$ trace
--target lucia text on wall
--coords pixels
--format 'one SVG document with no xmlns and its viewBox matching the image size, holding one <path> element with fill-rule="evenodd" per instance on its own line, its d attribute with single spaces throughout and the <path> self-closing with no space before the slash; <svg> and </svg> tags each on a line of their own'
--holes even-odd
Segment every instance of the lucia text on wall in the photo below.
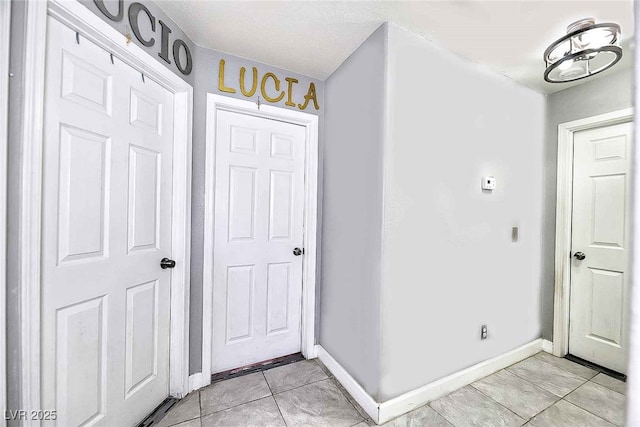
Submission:
<svg viewBox="0 0 640 427">
<path fill-rule="evenodd" d="M 251 77 L 246 77 L 247 69 L 241 66 L 237 81 L 237 85 L 233 85 L 234 79 L 228 77 L 228 83 L 225 79 L 225 59 L 220 59 L 219 66 L 218 91 L 229 93 L 237 93 L 237 87 L 243 95 L 250 98 L 254 96 L 258 89 L 258 82 L 260 85 L 260 93 L 263 99 L 271 103 L 277 103 L 286 98 L 285 105 L 291 107 L 297 107 L 301 110 L 305 110 L 311 102 L 316 110 L 320 109 L 317 99 L 315 84 L 311 81 L 302 103 L 293 102 L 293 85 L 300 83 L 297 79 L 290 77 L 285 77 L 284 82 L 272 72 L 268 72 L 260 76 L 257 67 L 252 67 L 251 72 Z M 247 86 L 247 79 L 251 79 L 251 84 Z"/>
</svg>

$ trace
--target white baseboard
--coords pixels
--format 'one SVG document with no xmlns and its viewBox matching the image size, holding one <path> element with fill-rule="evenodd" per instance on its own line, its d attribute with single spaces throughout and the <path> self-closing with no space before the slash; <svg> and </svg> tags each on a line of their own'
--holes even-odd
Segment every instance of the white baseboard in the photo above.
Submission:
<svg viewBox="0 0 640 427">
<path fill-rule="evenodd" d="M 538 339 L 515 349 L 470 367 L 387 401 L 379 404 L 379 416 L 378 423 L 382 424 L 429 402 L 444 396 L 460 388 L 507 367 L 539 352 L 542 348 L 542 339 Z"/>
<path fill-rule="evenodd" d="M 542 342 L 542 349 L 543 351 L 548 353 L 553 354 L 553 342 L 548 340 L 543 339 Z"/>
<path fill-rule="evenodd" d="M 193 391 L 204 387 L 210 384 L 212 379 L 208 378 L 208 379 L 201 373 L 197 373 L 189 376 L 189 393 Z"/>
<path fill-rule="evenodd" d="M 316 345 L 316 352 L 320 360 L 329 370 L 342 385 L 371 418 L 374 422 L 378 423 L 379 411 L 379 405 L 358 383 L 322 346 Z"/>
<path fill-rule="evenodd" d="M 513 350 L 460 371 L 382 403 L 376 402 L 340 364 L 320 345 L 315 346 L 318 357 L 334 376 L 377 424 L 383 424 L 414 409 L 448 394 L 452 392 L 531 356 L 543 350 L 548 352 L 552 347 L 552 343 L 540 338 Z"/>
<path fill-rule="evenodd" d="M 338 362 L 320 345 L 316 346 L 319 358 L 330 371 L 375 422 L 381 424 L 389 421 L 431 401 L 435 400 L 460 388 L 507 367 L 537 353 L 543 349 L 543 339 L 537 339 L 516 349 L 475 365 L 382 403 L 376 402 Z"/>
</svg>

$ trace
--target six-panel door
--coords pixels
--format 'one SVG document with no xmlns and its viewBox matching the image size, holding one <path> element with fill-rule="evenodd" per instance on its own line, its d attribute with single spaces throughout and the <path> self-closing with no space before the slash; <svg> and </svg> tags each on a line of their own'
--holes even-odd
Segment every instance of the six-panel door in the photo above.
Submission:
<svg viewBox="0 0 640 427">
<path fill-rule="evenodd" d="M 213 293 L 213 334 L 212 371 L 218 372 L 266 360 L 300 351 L 301 337 L 302 257 L 292 254 L 296 247 L 303 248 L 303 228 L 305 127 L 269 119 L 218 110 L 216 122 L 214 274 Z"/>
<path fill-rule="evenodd" d="M 570 318 L 569 353 L 622 373 L 626 372 L 626 365 L 628 346 L 629 277 L 628 263 L 630 240 L 629 220 L 630 206 L 632 126 L 631 122 L 579 132 L 574 135 L 574 162 Z M 576 251 L 584 253 L 584 260 L 579 260 L 575 255 Z"/>
<path fill-rule="evenodd" d="M 159 268 L 161 258 L 171 256 L 172 163 L 173 138 L 173 95 L 161 86 L 103 50 L 54 19 L 49 17 L 47 45 L 42 237 L 42 409 L 58 411 L 57 426 L 93 425 L 118 426 L 135 425 L 168 396 L 170 271 Z"/>
</svg>

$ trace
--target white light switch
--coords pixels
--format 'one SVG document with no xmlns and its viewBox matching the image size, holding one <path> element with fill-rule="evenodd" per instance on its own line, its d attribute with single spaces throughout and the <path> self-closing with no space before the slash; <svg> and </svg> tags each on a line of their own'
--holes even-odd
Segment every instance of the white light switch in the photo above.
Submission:
<svg viewBox="0 0 640 427">
<path fill-rule="evenodd" d="M 496 181 L 495 177 L 491 176 L 487 176 L 482 178 L 482 189 L 485 190 L 494 190 L 496 187 Z"/>
</svg>

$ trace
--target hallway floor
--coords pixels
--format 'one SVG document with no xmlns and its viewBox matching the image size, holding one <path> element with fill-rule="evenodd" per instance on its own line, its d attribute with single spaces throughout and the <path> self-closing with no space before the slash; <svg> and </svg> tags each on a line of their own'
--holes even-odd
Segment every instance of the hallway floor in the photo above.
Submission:
<svg viewBox="0 0 640 427">
<path fill-rule="evenodd" d="M 569 426 L 622 426 L 624 422 L 625 383 L 578 364 L 542 352 L 460 389 L 385 424 L 393 427 L 454 426 Z M 175 405 L 158 426 L 194 427 L 233 426 L 289 426 L 365 427 L 376 425 L 318 360 L 299 362 L 219 382 L 192 393 Z"/>
</svg>

